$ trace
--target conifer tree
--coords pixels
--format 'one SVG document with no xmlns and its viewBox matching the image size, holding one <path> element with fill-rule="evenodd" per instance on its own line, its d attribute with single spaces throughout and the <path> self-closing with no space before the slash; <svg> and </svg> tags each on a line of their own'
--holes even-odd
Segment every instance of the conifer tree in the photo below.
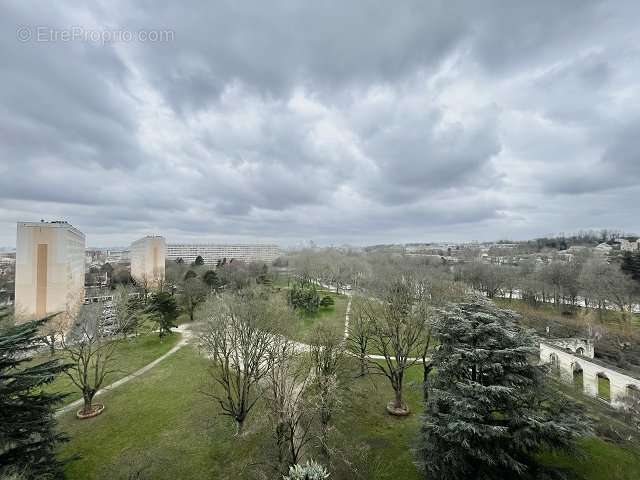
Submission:
<svg viewBox="0 0 640 480">
<path fill-rule="evenodd" d="M 34 346 L 42 343 L 38 333 L 49 317 L 0 330 L 0 478 L 14 474 L 29 479 L 54 479 L 63 477 L 62 470 L 63 463 L 55 456 L 56 445 L 66 440 L 66 436 L 56 431 L 56 424 L 54 416 L 55 408 L 66 395 L 43 392 L 41 387 L 51 382 L 69 367 L 56 358 L 30 365 L 29 353 Z M 0 311 L 0 317 L 5 316 Z"/>
<path fill-rule="evenodd" d="M 523 478 L 527 479 L 551 477 L 556 472 L 537 463 L 535 456 L 545 448 L 572 450 L 576 436 L 586 431 L 585 422 L 576 406 L 546 386 L 545 367 L 537 364 L 538 349 L 533 334 L 516 326 L 516 314 L 508 310 L 502 310 L 481 298 L 444 309 L 433 330 L 441 344 L 433 355 L 434 370 L 428 381 L 428 396 L 417 450 L 418 464 L 430 480 L 480 478 L 485 479 Z"/>
</svg>

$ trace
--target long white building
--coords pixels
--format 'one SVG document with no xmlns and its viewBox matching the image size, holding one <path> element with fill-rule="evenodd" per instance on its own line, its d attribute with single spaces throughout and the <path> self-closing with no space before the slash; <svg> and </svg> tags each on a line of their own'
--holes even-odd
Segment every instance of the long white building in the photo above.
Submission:
<svg viewBox="0 0 640 480">
<path fill-rule="evenodd" d="M 146 282 L 151 286 L 156 285 L 164 279 L 165 275 L 165 261 L 167 250 L 165 239 L 161 236 L 146 236 L 132 243 L 130 249 L 131 271 L 131 275 L 137 282 Z"/>
<path fill-rule="evenodd" d="M 191 263 L 199 256 L 203 257 L 206 264 L 215 265 L 219 261 L 235 259 L 248 263 L 253 262 L 259 262 L 270 263 L 281 255 L 281 249 L 276 245 L 254 244 L 239 244 L 235 245 L 215 244 L 169 244 L 167 248 L 167 258 L 171 260 L 183 259 L 185 263 Z"/>
<path fill-rule="evenodd" d="M 43 222 L 18 222 L 17 227 L 15 295 L 15 318 L 18 323 L 60 312 L 70 320 L 74 315 L 84 299 L 85 249 L 85 235 L 65 221 Z"/>
</svg>

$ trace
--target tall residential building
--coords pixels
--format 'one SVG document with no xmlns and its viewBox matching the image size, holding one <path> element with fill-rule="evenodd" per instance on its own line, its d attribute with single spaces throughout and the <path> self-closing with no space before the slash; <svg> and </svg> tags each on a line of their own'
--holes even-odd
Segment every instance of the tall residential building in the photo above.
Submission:
<svg viewBox="0 0 640 480">
<path fill-rule="evenodd" d="M 239 260 L 247 263 L 252 262 L 261 262 L 270 263 L 282 254 L 280 249 L 277 245 L 242 244 L 234 245 L 212 244 L 169 244 L 167 250 L 167 258 L 172 260 L 183 259 L 185 263 L 192 263 L 199 255 L 203 258 L 206 264 L 214 265 L 219 261 L 228 260 Z"/>
<path fill-rule="evenodd" d="M 167 246 L 164 238 L 160 236 L 146 236 L 132 243 L 130 249 L 131 275 L 137 282 L 146 281 L 150 286 L 156 285 L 165 278 L 165 260 L 167 252 Z"/>
<path fill-rule="evenodd" d="M 84 299 L 85 247 L 85 235 L 65 221 L 42 222 L 18 222 L 17 227 L 15 294 L 15 318 L 18 323 L 50 314 L 64 312 L 57 319 L 65 318 L 68 324 Z"/>
</svg>

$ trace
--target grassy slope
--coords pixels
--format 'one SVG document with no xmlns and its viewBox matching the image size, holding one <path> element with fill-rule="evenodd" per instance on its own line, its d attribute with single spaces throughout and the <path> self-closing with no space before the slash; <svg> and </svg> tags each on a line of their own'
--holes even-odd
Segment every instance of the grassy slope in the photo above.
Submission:
<svg viewBox="0 0 640 480">
<path fill-rule="evenodd" d="M 586 455 L 585 459 L 576 458 L 563 453 L 549 452 L 542 456 L 542 461 L 548 464 L 571 469 L 581 478 L 589 480 L 632 480 L 640 478 L 640 448 L 632 449 L 619 446 L 596 437 L 590 437 L 581 441 L 580 445 Z"/>
<path fill-rule="evenodd" d="M 321 325 L 332 329 L 339 333 L 344 332 L 345 315 L 348 302 L 348 297 L 341 295 L 337 295 L 324 290 L 320 291 L 320 296 L 330 295 L 334 300 L 335 304 L 327 308 L 321 307 L 317 312 L 310 314 L 303 312 L 298 312 L 299 316 L 299 323 L 295 326 L 291 335 L 293 339 L 304 341 L 313 330 L 317 326 Z"/>
<path fill-rule="evenodd" d="M 125 478 L 142 471 L 142 478 L 174 479 L 179 478 L 220 478 L 228 466 L 227 459 L 235 447 L 230 426 L 213 418 L 211 406 L 199 392 L 204 380 L 206 364 L 191 347 L 185 347 L 139 379 L 135 380 L 104 396 L 107 407 L 101 416 L 87 421 L 79 421 L 69 414 L 60 419 L 61 428 L 69 433 L 73 440 L 63 448 L 62 455 L 80 455 L 83 459 L 68 464 L 66 471 L 67 477 L 77 479 L 100 479 Z"/>
<path fill-rule="evenodd" d="M 302 311 L 298 311 L 299 322 L 295 325 L 293 325 L 288 333 L 291 338 L 300 341 L 305 341 L 316 326 L 322 325 L 333 329 L 340 334 L 344 331 L 344 326 L 346 310 L 348 302 L 348 296 L 334 293 L 322 288 L 317 288 L 321 297 L 328 295 L 334 299 L 334 306 L 327 308 L 322 307 L 316 312 L 308 314 Z M 287 282 L 287 278 L 283 276 L 276 276 L 273 283 L 273 287 L 285 294 L 289 287 Z"/>
<path fill-rule="evenodd" d="M 124 478 L 142 471 L 142 478 L 165 479 L 186 478 L 252 479 L 250 472 L 260 468 L 270 439 L 264 413 L 257 407 L 247 421 L 247 435 L 239 439 L 233 436 L 233 426 L 230 420 L 216 415 L 217 407 L 200 392 L 207 383 L 207 364 L 192 347 L 185 347 L 139 379 L 135 380 L 104 396 L 107 407 L 104 413 L 95 419 L 78 422 L 70 413 L 61 418 L 61 428 L 69 433 L 72 439 L 63 449 L 62 455 L 80 454 L 82 459 L 68 464 L 67 477 L 77 479 L 101 479 Z M 405 388 L 405 397 L 415 414 L 403 419 L 393 418 L 386 414 L 384 409 L 392 390 L 384 377 L 376 376 L 355 380 L 337 424 L 344 450 L 354 452 L 363 444 L 370 450 L 366 461 L 371 471 L 366 478 L 382 480 L 398 479 L 409 480 L 421 478 L 412 463 L 410 447 L 418 432 L 420 405 L 420 368 L 415 366 L 408 376 Z M 628 480 L 640 478 L 640 460 L 638 453 L 590 437 L 581 443 L 589 455 L 584 461 L 551 452 L 543 456 L 545 461 L 553 464 L 571 466 L 586 479 Z M 331 477 L 336 480 L 353 478 L 338 466 Z M 318 452 L 310 451 L 309 455 L 319 459 Z"/>
<path fill-rule="evenodd" d="M 136 371 L 165 353 L 173 347 L 180 339 L 180 333 L 175 333 L 160 340 L 157 334 L 147 334 L 121 341 L 118 345 L 112 361 L 108 366 L 114 372 L 107 374 L 103 387 Z M 45 391 L 70 393 L 65 400 L 65 404 L 81 398 L 81 395 L 77 388 L 66 375 L 61 375 L 51 384 L 46 387 Z M 37 358 L 39 360 L 49 359 L 48 354 Z"/>
<path fill-rule="evenodd" d="M 247 435 L 240 439 L 233 437 L 233 424 L 228 418 L 216 416 L 217 407 L 200 392 L 207 383 L 207 364 L 192 347 L 185 347 L 142 377 L 103 396 L 107 407 L 101 416 L 87 421 L 77 421 L 70 413 L 61 418 L 59 426 L 73 438 L 61 451 L 62 456 L 81 455 L 81 459 L 69 464 L 66 469 L 67 477 L 77 479 L 100 479 L 125 478 L 142 470 L 143 478 L 165 479 L 186 478 L 251 478 L 249 464 L 262 461 L 270 436 L 261 407 L 252 412 L 247 422 Z M 390 418 L 383 409 L 391 396 L 391 389 L 383 377 L 357 379 L 350 396 L 354 399 L 345 406 L 345 413 L 338 422 L 339 430 L 345 434 L 344 441 L 355 446 L 364 443 L 370 448 L 372 461 L 384 465 L 372 479 L 419 478 L 412 464 L 408 447 L 417 430 L 418 415 L 405 419 Z M 419 410 L 419 389 L 407 387 L 407 400 L 414 409 Z M 334 479 L 351 478 L 336 471 Z M 318 457 L 318 453 L 309 452 L 311 456 Z"/>
</svg>

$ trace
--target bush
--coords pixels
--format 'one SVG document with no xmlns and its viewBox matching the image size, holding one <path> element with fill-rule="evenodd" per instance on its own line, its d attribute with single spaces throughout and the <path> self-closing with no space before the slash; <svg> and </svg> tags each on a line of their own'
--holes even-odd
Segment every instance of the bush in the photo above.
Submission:
<svg viewBox="0 0 640 480">
<path fill-rule="evenodd" d="M 331 296 L 327 295 L 320 300 L 320 306 L 327 308 L 333 306 L 335 303 L 334 299 Z"/>
<path fill-rule="evenodd" d="M 318 310 L 320 303 L 320 298 L 316 288 L 314 285 L 303 285 L 295 284 L 291 290 L 289 296 L 289 302 L 294 308 L 303 310 L 308 313 L 313 313 Z"/>
<path fill-rule="evenodd" d="M 328 478 L 329 474 L 323 466 L 312 460 L 311 461 L 307 461 L 305 465 L 297 465 L 290 467 L 288 476 L 283 477 L 284 480 L 324 480 Z"/>
</svg>

